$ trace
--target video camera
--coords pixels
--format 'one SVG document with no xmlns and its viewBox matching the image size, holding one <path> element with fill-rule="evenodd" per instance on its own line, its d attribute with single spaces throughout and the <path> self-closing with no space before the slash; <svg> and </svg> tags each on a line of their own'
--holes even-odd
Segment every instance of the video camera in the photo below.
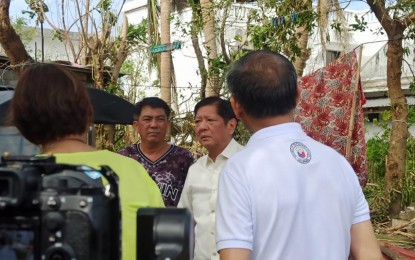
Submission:
<svg viewBox="0 0 415 260">
<path fill-rule="evenodd" d="M 189 260 L 193 259 L 194 240 L 193 233 L 193 218 L 191 214 L 187 209 L 181 208 L 142 208 L 137 211 L 137 260 Z"/>
<path fill-rule="evenodd" d="M 121 249 L 121 216 L 118 187 L 118 177 L 109 167 L 103 166 L 99 171 L 83 165 L 77 165 L 57 164 L 54 157 L 3 157 L 0 166 L 0 252 L 10 255 L 4 259 L 10 259 L 14 253 L 16 259 L 69 260 L 83 260 L 98 259 L 107 260 L 120 259 Z M 104 186 L 100 177 L 104 177 L 109 184 Z"/>
</svg>

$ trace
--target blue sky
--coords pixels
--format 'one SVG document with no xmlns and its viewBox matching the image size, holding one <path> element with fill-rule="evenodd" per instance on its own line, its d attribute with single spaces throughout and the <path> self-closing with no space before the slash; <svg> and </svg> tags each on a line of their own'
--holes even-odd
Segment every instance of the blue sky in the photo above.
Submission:
<svg viewBox="0 0 415 260">
<path fill-rule="evenodd" d="M 12 19 L 18 18 L 19 17 L 23 17 L 28 18 L 28 15 L 24 15 L 22 14 L 22 10 L 27 10 L 28 8 L 27 3 L 23 0 L 12 0 L 10 6 L 9 13 Z M 369 7 L 364 0 L 340 0 L 342 7 L 347 7 L 347 9 L 356 10 L 365 10 L 369 9 Z M 54 16 L 54 11 L 53 13 L 54 8 L 58 8 L 58 2 L 55 0 L 44 0 L 44 1 L 48 6 L 50 10 L 49 14 L 48 12 L 48 17 L 52 20 L 50 21 L 55 21 L 56 16 Z M 30 25 L 34 26 L 34 21 L 28 21 Z M 45 28 L 50 28 L 48 24 L 46 23 L 44 24 Z"/>
<path fill-rule="evenodd" d="M 25 1 L 26 0 L 12 0 L 10 6 L 10 15 L 13 17 L 21 17 L 22 15 L 21 11 L 27 9 L 27 5 Z M 369 9 L 369 8 L 365 1 L 361 0 L 350 0 L 352 1 L 344 0 L 340 0 L 342 6 L 347 6 L 349 10 L 350 9 L 355 10 L 364 10 Z M 53 3 L 52 5 L 48 5 L 52 10 L 52 8 Z M 43 1 L 48 4 L 49 1 Z M 52 0 L 52 2 L 51 3 L 56 1 L 57 0 Z"/>
<path fill-rule="evenodd" d="M 355 1 L 357 0 L 352 1 L 340 0 L 340 2 L 343 7 L 347 7 L 347 9 L 356 10 L 365 10 L 369 9 L 369 7 L 365 1 Z"/>
<path fill-rule="evenodd" d="M 23 0 L 12 0 L 10 4 L 10 6 L 9 13 L 11 17 L 16 18 L 14 17 L 19 17 L 23 16 L 21 12 L 23 10 L 27 8 L 27 5 L 25 1 Z"/>
</svg>

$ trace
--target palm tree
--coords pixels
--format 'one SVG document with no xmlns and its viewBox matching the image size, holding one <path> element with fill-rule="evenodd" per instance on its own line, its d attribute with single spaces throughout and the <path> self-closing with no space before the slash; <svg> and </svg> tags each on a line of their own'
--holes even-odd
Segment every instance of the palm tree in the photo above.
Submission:
<svg viewBox="0 0 415 260">
<path fill-rule="evenodd" d="M 161 52 L 160 67 L 160 77 L 161 93 L 161 97 L 167 104 L 171 104 L 171 67 L 172 63 L 171 58 L 171 51 Z M 171 4 L 169 0 L 160 0 L 160 7 L 161 13 L 160 17 L 161 31 L 161 44 L 170 44 L 170 18 L 169 20 L 170 14 Z"/>
<path fill-rule="evenodd" d="M 148 42 L 149 46 L 164 44 L 171 44 L 170 31 L 170 15 L 172 10 L 181 10 L 185 7 L 181 1 L 173 1 L 173 4 L 169 1 L 162 0 L 159 7 L 156 0 L 147 0 L 148 22 Z M 172 102 L 172 97 L 177 104 L 177 96 L 175 93 L 175 76 L 173 64 L 171 56 L 171 51 L 166 51 L 161 53 L 151 54 L 149 68 L 156 67 L 160 79 L 161 93 L 161 98 L 171 106 Z"/>
<path fill-rule="evenodd" d="M 215 16 L 214 18 L 215 11 L 213 6 L 212 0 L 200 0 L 200 4 L 203 24 L 204 44 L 203 42 L 207 55 L 208 67 L 208 76 L 207 78 L 205 95 L 208 96 L 219 95 L 219 90 L 218 86 L 219 80 L 219 76 L 217 72 L 213 68 L 213 63 L 218 57 L 217 42 L 217 38 L 215 26 Z"/>
</svg>

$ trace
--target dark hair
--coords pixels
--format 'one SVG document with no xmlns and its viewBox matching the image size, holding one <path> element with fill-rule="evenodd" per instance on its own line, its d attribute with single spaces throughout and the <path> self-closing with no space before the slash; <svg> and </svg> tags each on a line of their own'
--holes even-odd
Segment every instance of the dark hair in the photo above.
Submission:
<svg viewBox="0 0 415 260">
<path fill-rule="evenodd" d="M 195 117 L 197 113 L 200 108 L 209 105 L 215 105 L 217 109 L 217 113 L 222 117 L 225 123 L 226 123 L 232 118 L 236 119 L 236 117 L 231 106 L 230 102 L 227 100 L 222 99 L 219 97 L 215 96 L 211 96 L 206 98 L 205 98 L 198 102 L 196 105 L 194 109 L 194 115 Z"/>
<path fill-rule="evenodd" d="M 135 119 L 139 119 L 138 118 L 141 114 L 143 107 L 148 106 L 152 107 L 153 108 L 161 108 L 164 110 L 167 117 L 168 119 L 170 116 L 171 110 L 167 103 L 163 100 L 157 97 L 146 97 L 139 102 L 135 104 L 135 111 L 134 115 Z"/>
<path fill-rule="evenodd" d="M 230 92 L 241 105 L 248 115 L 259 118 L 274 116 L 284 115 L 294 109 L 296 104 L 297 91 L 297 77 L 295 69 L 292 63 L 284 56 L 275 52 L 261 50 L 251 52 L 237 61 L 227 75 L 227 83 Z"/>
<path fill-rule="evenodd" d="M 11 121 L 19 130 L 24 137 L 34 144 L 43 144 L 55 141 L 66 136 L 84 134 L 92 120 L 93 110 L 89 95 L 86 86 L 75 76 L 71 72 L 56 64 L 35 64 L 28 67 L 23 71 L 19 78 L 13 98 L 11 102 Z"/>
</svg>

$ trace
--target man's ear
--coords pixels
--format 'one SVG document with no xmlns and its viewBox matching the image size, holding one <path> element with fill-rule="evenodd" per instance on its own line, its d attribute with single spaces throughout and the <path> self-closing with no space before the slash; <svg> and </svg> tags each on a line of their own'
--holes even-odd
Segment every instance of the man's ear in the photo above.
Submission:
<svg viewBox="0 0 415 260">
<path fill-rule="evenodd" d="M 229 130 L 229 132 L 232 136 L 235 131 L 237 126 L 237 120 L 238 119 L 232 118 L 231 119 L 230 118 L 226 124 L 226 125 Z"/>
<path fill-rule="evenodd" d="M 241 116 L 243 112 L 243 110 L 240 104 L 235 98 L 236 97 L 232 96 L 230 98 L 230 102 L 234 113 L 236 117 L 236 118 L 241 119 Z"/>
</svg>

